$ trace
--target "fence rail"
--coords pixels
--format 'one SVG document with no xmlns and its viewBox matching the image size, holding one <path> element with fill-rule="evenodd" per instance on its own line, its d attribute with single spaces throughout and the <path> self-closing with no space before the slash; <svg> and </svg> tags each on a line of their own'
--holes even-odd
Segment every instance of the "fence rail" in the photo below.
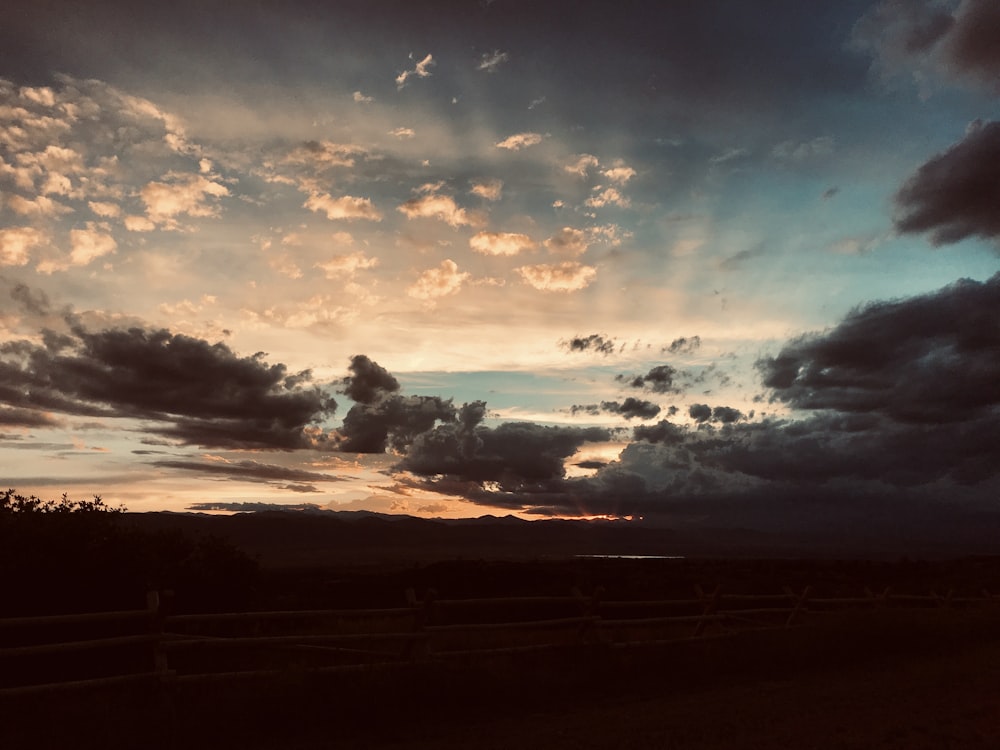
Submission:
<svg viewBox="0 0 1000 750">
<path fill-rule="evenodd" d="M 604 600 L 601 590 L 588 597 L 574 591 L 572 596 L 440 599 L 430 590 L 419 600 L 412 589 L 406 592 L 407 607 L 165 615 L 157 592 L 149 592 L 146 609 L 0 619 L 0 637 L 7 642 L 11 634 L 31 632 L 35 638 L 48 627 L 65 632 L 67 626 L 102 624 L 131 624 L 142 629 L 130 634 L 0 647 L 0 676 L 15 662 L 26 675 L 32 659 L 142 647 L 145 653 L 138 668 L 111 675 L 61 677 L 37 684 L 6 684 L 0 687 L 0 697 L 145 682 L 167 684 L 265 677 L 287 673 L 288 668 L 316 674 L 349 672 L 397 663 L 593 646 L 629 648 L 731 635 L 750 628 L 781 628 L 800 624 L 804 617 L 852 610 L 966 608 L 983 608 L 1000 604 L 1000 598 L 984 591 L 980 597 L 927 594 L 866 593 L 863 597 L 813 597 L 811 588 L 764 594 L 723 593 L 719 587 L 709 594 L 696 586 L 697 598 L 657 600 Z M 491 609 L 510 616 L 501 620 L 461 620 Z M 230 661 L 206 659 L 206 655 L 234 653 L 247 660 L 229 669 Z M 295 625 L 307 632 L 266 632 Z M 324 663 L 323 659 L 350 659 L 349 663 Z M 552 616 L 553 608 L 564 610 L 564 616 Z"/>
</svg>

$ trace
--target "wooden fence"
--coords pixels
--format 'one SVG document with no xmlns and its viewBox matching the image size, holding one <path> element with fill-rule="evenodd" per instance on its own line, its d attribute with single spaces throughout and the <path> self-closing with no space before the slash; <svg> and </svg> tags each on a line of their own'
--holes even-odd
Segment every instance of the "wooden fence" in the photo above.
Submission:
<svg viewBox="0 0 1000 750">
<path fill-rule="evenodd" d="M 605 600 L 601 590 L 588 597 L 575 590 L 569 596 L 466 599 L 440 599 L 430 590 L 420 599 L 409 589 L 405 607 L 392 608 L 167 615 L 157 592 L 148 593 L 146 609 L 66 615 L 0 619 L 0 697 L 139 683 L 158 685 L 279 676 L 290 672 L 311 673 L 346 672 L 394 664 L 479 657 L 554 649 L 592 648 L 623 649 L 730 635 L 749 629 L 790 627 L 827 613 L 882 608 L 982 608 L 1000 603 L 1000 598 L 985 591 L 979 596 L 893 594 L 888 590 L 857 597 L 817 598 L 810 589 L 769 594 L 725 594 L 718 587 L 709 593 L 696 586 L 694 598 L 670 600 Z M 67 674 L 65 660 L 72 656 L 84 669 L 98 663 L 113 674 Z M 67 631 L 91 635 L 57 642 L 46 639 L 46 631 L 62 638 Z M 104 628 L 117 632 L 111 635 L 93 632 Z M 126 653 L 129 657 L 116 659 L 107 655 Z"/>
</svg>

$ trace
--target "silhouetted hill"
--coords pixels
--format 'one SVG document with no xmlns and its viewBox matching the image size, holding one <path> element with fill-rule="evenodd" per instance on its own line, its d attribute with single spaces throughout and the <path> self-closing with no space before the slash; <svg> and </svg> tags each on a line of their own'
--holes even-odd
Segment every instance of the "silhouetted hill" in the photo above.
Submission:
<svg viewBox="0 0 1000 750">
<path fill-rule="evenodd" d="M 595 555 L 715 557 L 791 557 L 896 559 L 902 556 L 936 558 L 998 551 L 1000 536 L 984 526 L 976 536 L 936 540 L 889 534 L 873 529 L 835 531 L 825 535 L 782 534 L 746 529 L 671 529 L 624 521 L 522 520 L 511 516 L 453 520 L 427 519 L 362 512 L 301 513 L 276 510 L 227 516 L 177 513 L 128 514 L 136 525 L 149 530 L 176 528 L 192 534 L 218 536 L 234 543 L 269 567 L 422 562 L 452 559 L 530 559 Z"/>
</svg>

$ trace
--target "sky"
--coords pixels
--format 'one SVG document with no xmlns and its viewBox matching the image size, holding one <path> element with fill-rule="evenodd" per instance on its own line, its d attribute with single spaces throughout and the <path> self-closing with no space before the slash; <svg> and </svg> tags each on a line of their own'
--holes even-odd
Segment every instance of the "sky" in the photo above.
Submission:
<svg viewBox="0 0 1000 750">
<path fill-rule="evenodd" d="M 0 30 L 0 474 L 8 486 L 45 497 L 99 495 L 132 511 L 309 506 L 441 516 L 606 517 L 776 529 L 923 519 L 932 526 L 964 511 L 993 511 L 1000 484 L 1000 6 L 991 0 L 603 2 L 452 0 L 445 2 L 52 2 L 15 2 Z"/>
</svg>

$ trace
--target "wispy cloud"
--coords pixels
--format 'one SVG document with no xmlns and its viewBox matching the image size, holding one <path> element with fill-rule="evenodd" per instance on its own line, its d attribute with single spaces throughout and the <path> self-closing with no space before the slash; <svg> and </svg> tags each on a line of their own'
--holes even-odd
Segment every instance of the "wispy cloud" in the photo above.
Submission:
<svg viewBox="0 0 1000 750">
<path fill-rule="evenodd" d="M 408 79 L 415 76 L 419 78 L 425 78 L 431 75 L 429 68 L 435 64 L 432 54 L 428 54 L 422 60 L 416 63 L 414 68 L 402 71 L 395 79 L 398 91 L 406 86 Z"/>
<path fill-rule="evenodd" d="M 325 213 L 328 219 L 335 220 L 341 219 L 350 220 L 360 219 L 379 222 L 383 219 L 382 215 L 369 198 L 350 196 L 344 196 L 336 198 L 324 193 L 312 193 L 303 205 L 314 212 Z"/>
<path fill-rule="evenodd" d="M 503 63 L 507 62 L 509 58 L 508 53 L 498 50 L 491 52 L 483 53 L 477 66 L 477 70 L 481 70 L 490 73 L 496 72 Z"/>
<path fill-rule="evenodd" d="M 495 144 L 497 148 L 514 151 L 518 151 L 538 144 L 542 142 L 543 138 L 541 134 L 533 132 L 524 132 L 509 136 Z"/>
<path fill-rule="evenodd" d="M 578 291 L 587 287 L 593 282 L 597 274 L 596 268 L 571 261 L 567 261 L 556 264 L 541 264 L 518 267 L 516 271 L 527 284 L 541 291 L 566 292 Z"/>
</svg>

